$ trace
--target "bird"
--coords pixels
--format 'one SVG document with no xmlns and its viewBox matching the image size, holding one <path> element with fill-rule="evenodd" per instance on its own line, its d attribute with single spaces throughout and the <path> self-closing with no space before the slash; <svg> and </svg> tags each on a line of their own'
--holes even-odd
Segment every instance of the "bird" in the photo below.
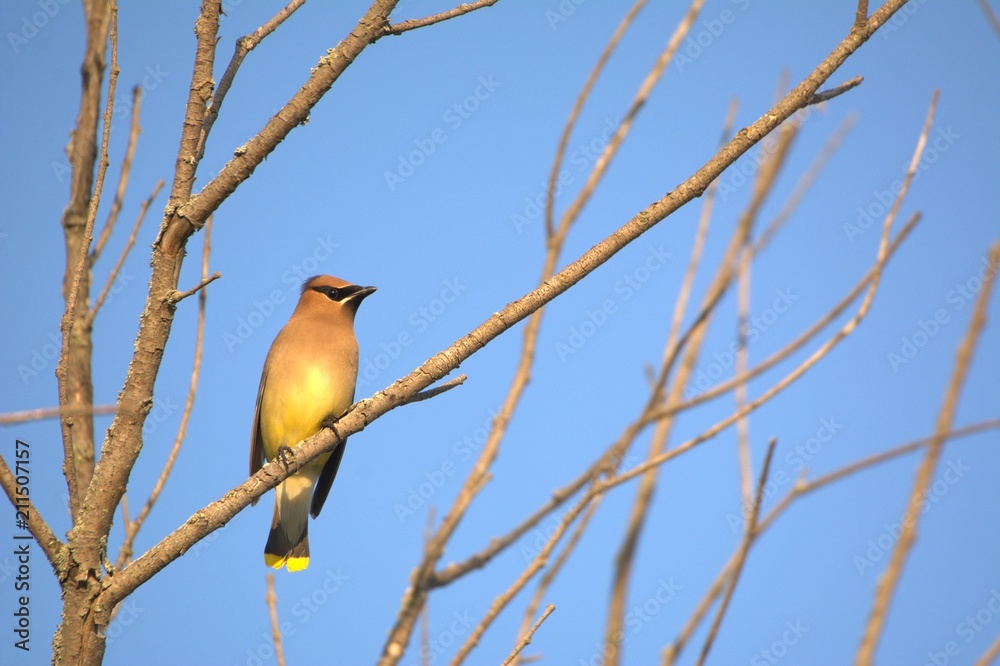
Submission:
<svg viewBox="0 0 1000 666">
<path fill-rule="evenodd" d="M 361 287 L 329 275 L 318 275 L 305 280 L 296 308 L 271 345 L 263 366 L 254 415 L 250 451 L 250 476 L 254 475 L 266 462 L 282 457 L 294 446 L 344 414 L 354 401 L 359 352 L 354 330 L 354 319 L 360 303 L 377 289 L 371 286 Z M 309 564 L 308 516 L 318 517 L 339 469 L 346 445 L 344 438 L 331 453 L 321 455 L 281 482 L 276 488 L 273 518 L 264 553 L 266 565 L 276 569 L 286 567 L 289 572 L 305 570 Z"/>
</svg>

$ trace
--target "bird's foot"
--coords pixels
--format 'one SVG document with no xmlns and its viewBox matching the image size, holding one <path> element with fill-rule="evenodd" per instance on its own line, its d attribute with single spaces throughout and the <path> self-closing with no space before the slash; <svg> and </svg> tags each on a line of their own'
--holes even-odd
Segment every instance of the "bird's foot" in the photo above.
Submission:
<svg viewBox="0 0 1000 666">
<path fill-rule="evenodd" d="M 288 469 L 289 455 L 294 459 L 294 453 L 291 448 L 286 445 L 282 445 L 278 447 L 275 456 L 275 460 L 279 461 L 286 470 Z"/>
</svg>

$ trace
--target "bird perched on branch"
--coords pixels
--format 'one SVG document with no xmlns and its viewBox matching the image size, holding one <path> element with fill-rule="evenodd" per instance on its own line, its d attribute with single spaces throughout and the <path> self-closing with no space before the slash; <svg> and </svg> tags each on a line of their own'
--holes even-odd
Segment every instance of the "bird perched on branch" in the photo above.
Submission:
<svg viewBox="0 0 1000 666">
<path fill-rule="evenodd" d="M 255 474 L 265 462 L 273 460 L 301 441 L 317 433 L 328 420 L 340 417 L 353 403 L 358 367 L 358 346 L 354 331 L 355 314 L 362 300 L 376 291 L 375 287 L 361 287 L 331 276 L 321 275 L 309 279 L 303 285 L 300 299 L 288 322 L 273 341 L 265 361 L 258 393 L 251 439 L 250 474 Z M 330 453 L 321 455 L 284 480 L 275 490 L 275 507 L 270 532 L 265 548 L 265 563 L 272 568 L 299 571 L 309 566 L 309 551 L 307 531 L 308 516 L 318 517 L 338 471 L 346 445 L 345 439 Z"/>
</svg>

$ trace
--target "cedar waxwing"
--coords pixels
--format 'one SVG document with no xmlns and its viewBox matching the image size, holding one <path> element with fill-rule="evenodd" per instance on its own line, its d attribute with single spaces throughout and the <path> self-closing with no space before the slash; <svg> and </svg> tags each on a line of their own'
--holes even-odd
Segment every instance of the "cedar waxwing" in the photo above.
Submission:
<svg viewBox="0 0 1000 666">
<path fill-rule="evenodd" d="M 329 417 L 338 418 L 353 404 L 358 365 L 358 348 L 353 326 L 356 312 L 362 300 L 375 291 L 376 287 L 360 287 L 331 276 L 312 277 L 304 283 L 300 299 L 288 322 L 274 340 L 265 361 L 257 398 L 251 441 L 250 474 L 256 473 L 266 461 L 273 460 L 282 448 L 291 447 L 317 433 Z M 265 564 L 276 569 L 287 566 L 288 571 L 300 571 L 308 566 L 307 514 L 318 517 L 342 461 L 346 440 L 331 453 L 319 456 L 276 487 L 273 519 L 265 550 Z"/>
</svg>

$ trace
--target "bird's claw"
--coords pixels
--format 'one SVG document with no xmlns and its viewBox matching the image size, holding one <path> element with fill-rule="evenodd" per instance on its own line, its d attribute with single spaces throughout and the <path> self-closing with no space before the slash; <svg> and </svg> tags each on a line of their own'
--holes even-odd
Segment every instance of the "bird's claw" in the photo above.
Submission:
<svg viewBox="0 0 1000 666">
<path fill-rule="evenodd" d="M 275 456 L 275 460 L 279 461 L 286 470 L 288 469 L 288 459 L 290 455 L 294 459 L 294 453 L 291 448 L 286 445 L 282 445 L 278 447 Z"/>
</svg>

